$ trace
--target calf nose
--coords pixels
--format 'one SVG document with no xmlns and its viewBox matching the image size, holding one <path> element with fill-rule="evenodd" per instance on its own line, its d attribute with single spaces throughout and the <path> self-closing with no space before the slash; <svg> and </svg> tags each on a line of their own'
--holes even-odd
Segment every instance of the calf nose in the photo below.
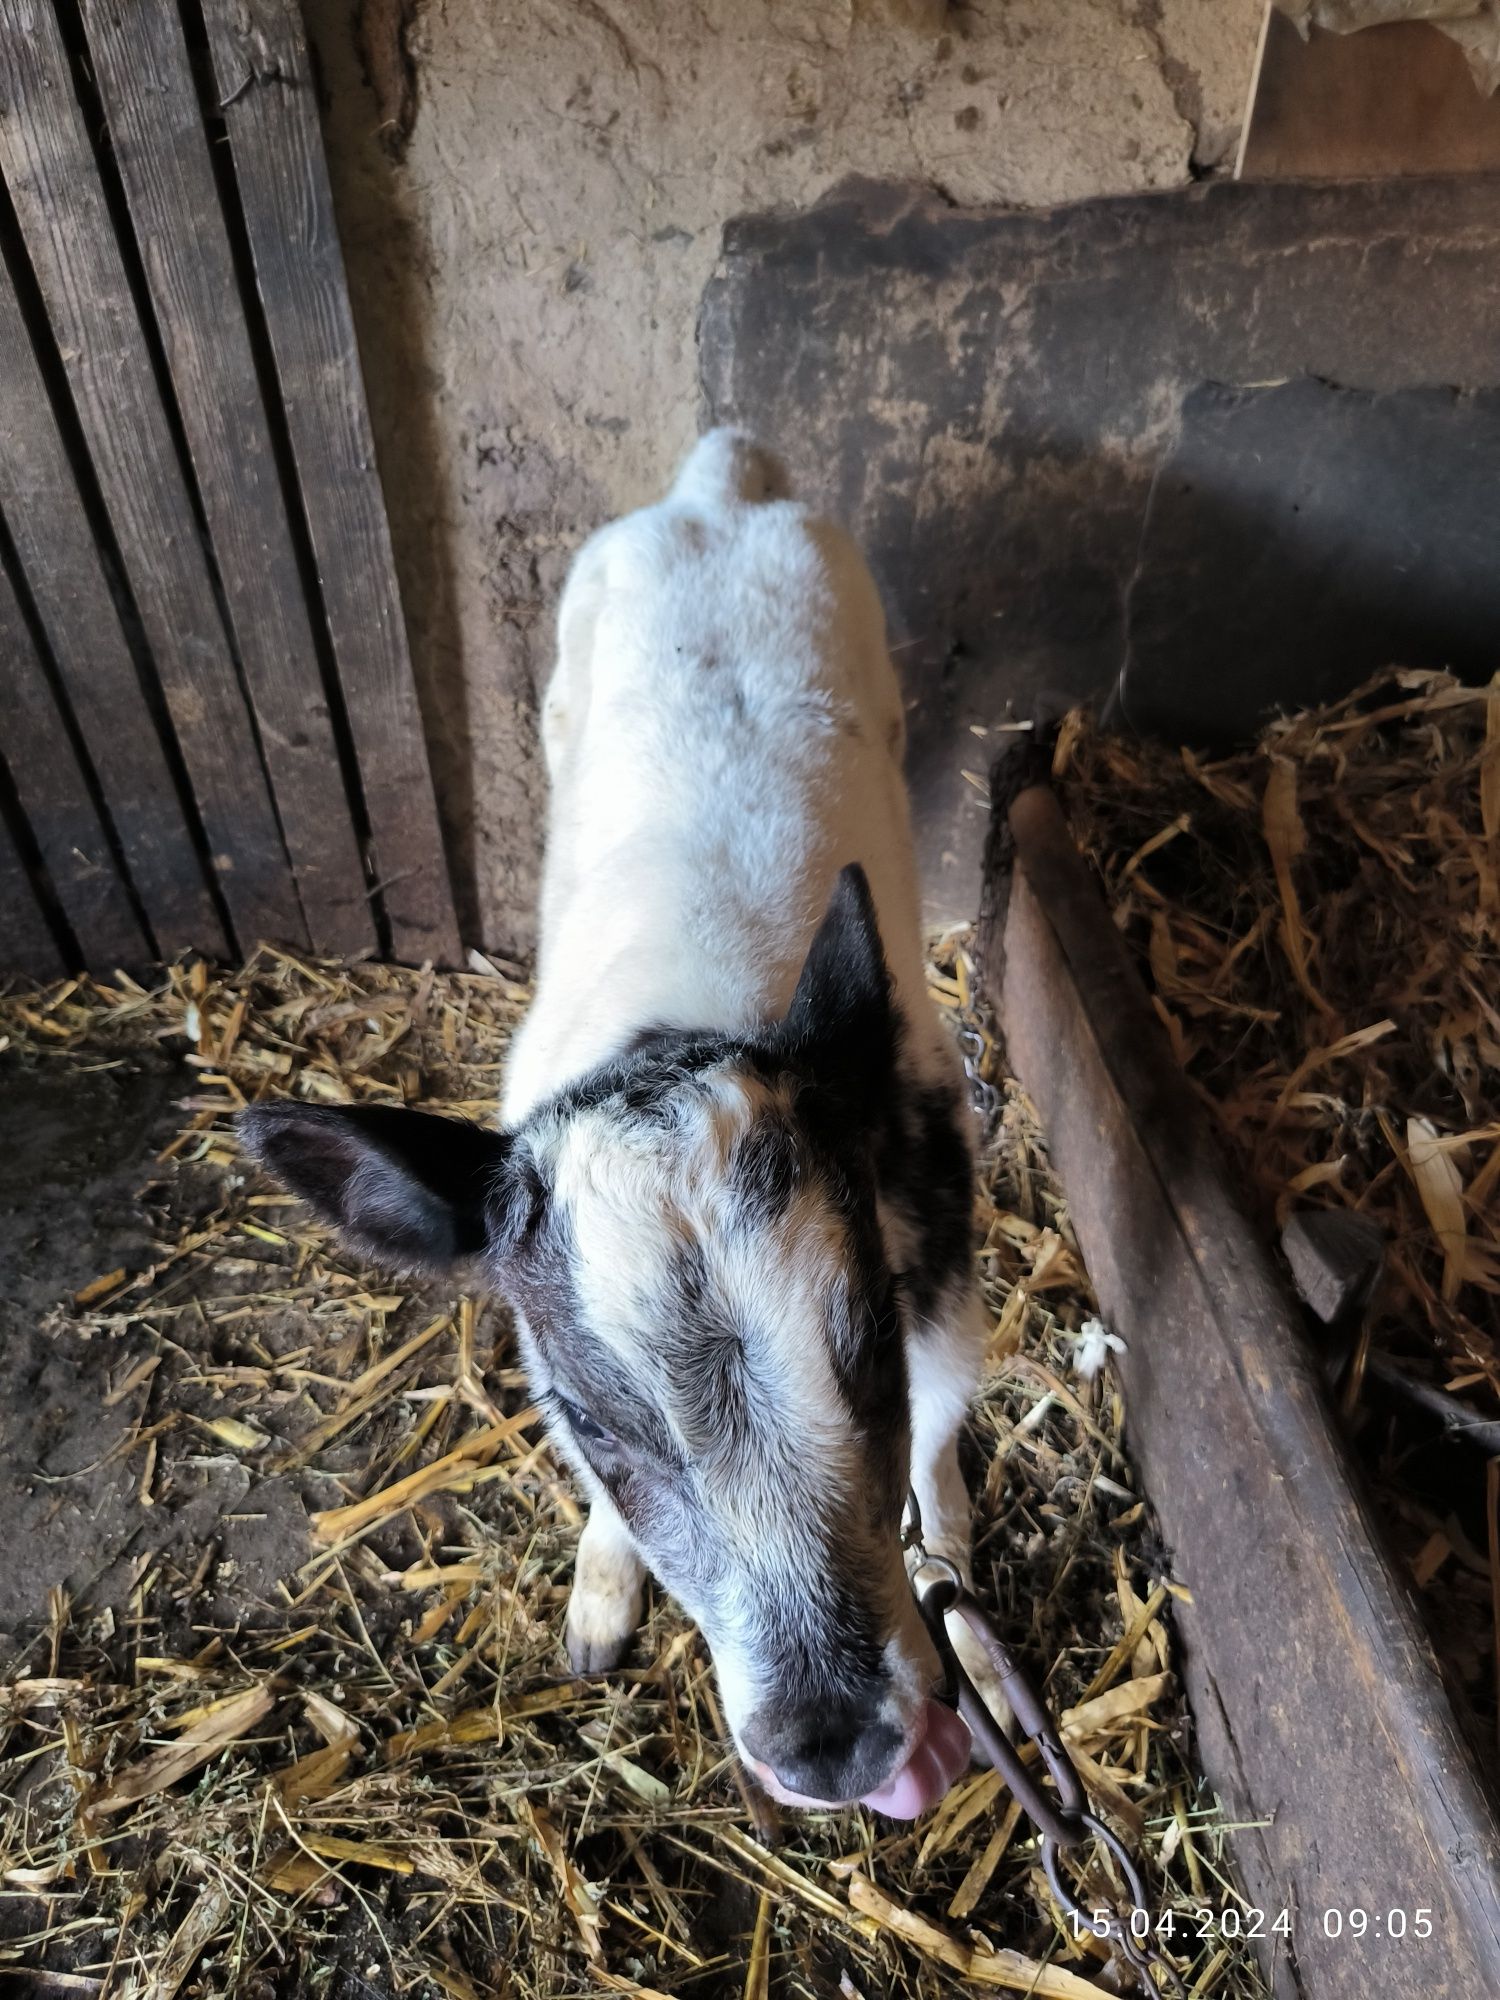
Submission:
<svg viewBox="0 0 1500 2000">
<path fill-rule="evenodd" d="M 753 1716 L 742 1732 L 743 1745 L 754 1760 L 767 1766 L 783 1787 L 805 1799 L 829 1804 L 853 1801 L 878 1788 L 890 1776 L 903 1740 L 899 1730 L 880 1716 L 877 1703 L 829 1700 L 797 1707 L 764 1709 Z"/>
</svg>

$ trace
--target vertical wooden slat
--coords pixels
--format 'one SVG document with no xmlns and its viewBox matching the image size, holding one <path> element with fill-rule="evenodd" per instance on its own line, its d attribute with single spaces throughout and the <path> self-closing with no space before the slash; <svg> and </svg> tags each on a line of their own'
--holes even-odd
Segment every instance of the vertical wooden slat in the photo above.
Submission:
<svg viewBox="0 0 1500 2000">
<path fill-rule="evenodd" d="M 255 738 L 147 345 L 73 85 L 66 50 L 49 0 L 0 0 L 0 164 L 61 355 L 93 467 L 190 778 L 225 902 L 243 945 L 262 935 L 302 944 L 306 932 Z"/>
<path fill-rule="evenodd" d="M 262 303 L 276 363 L 330 630 L 361 773 L 375 855 L 395 952 L 400 958 L 458 962 L 458 936 L 394 568 L 321 139 L 309 56 L 295 0 L 204 0 L 204 16 Z"/>
<path fill-rule="evenodd" d="M 63 911 L 89 968 L 100 971 L 142 966 L 152 955 L 116 868 L 110 847 L 6 569 L 0 564 L 0 746 L 15 791 Z M 12 942 L 0 931 L 0 972 L 24 962 L 13 956 Z"/>
<path fill-rule="evenodd" d="M 43 982 L 60 977 L 68 970 L 48 922 L 37 901 L 26 869 L 6 822 L 0 816 L 0 982 L 17 973 Z"/>
<path fill-rule="evenodd" d="M 99 89 L 187 439 L 288 848 L 313 944 L 318 950 L 347 955 L 374 948 L 376 936 L 299 570 L 183 31 L 175 0 L 83 0 L 82 10 Z"/>
<path fill-rule="evenodd" d="M 0 504 L 50 650 L 159 950 L 167 956 L 191 948 L 222 955 L 227 945 L 199 866 L 199 856 L 142 689 L 20 312 L 0 265 Z"/>
</svg>

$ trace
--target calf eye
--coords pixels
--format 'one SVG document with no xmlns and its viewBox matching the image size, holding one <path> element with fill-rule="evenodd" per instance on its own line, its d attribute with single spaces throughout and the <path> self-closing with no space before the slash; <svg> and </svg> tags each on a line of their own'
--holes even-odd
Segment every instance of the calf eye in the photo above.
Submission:
<svg viewBox="0 0 1500 2000">
<path fill-rule="evenodd" d="M 586 1411 L 569 1399 L 554 1391 L 557 1401 L 580 1440 L 598 1445 L 613 1445 L 616 1441 L 615 1435 L 596 1422 Z"/>
</svg>

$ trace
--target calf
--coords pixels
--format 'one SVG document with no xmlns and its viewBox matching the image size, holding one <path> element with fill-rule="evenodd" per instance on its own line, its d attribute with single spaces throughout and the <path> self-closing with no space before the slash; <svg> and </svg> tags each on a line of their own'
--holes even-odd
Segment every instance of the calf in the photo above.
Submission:
<svg viewBox="0 0 1500 2000">
<path fill-rule="evenodd" d="M 710 1645 L 735 1741 L 770 1791 L 793 1804 L 863 1801 L 911 1817 L 939 1799 L 969 1758 L 965 1728 L 934 1696 L 940 1666 L 906 1583 L 899 1524 L 910 1481 L 931 1547 L 968 1568 L 970 1518 L 954 1445 L 984 1343 L 971 1259 L 972 1173 L 961 1072 L 926 992 L 903 766 L 903 712 L 873 580 L 849 538 L 786 497 L 782 469 L 742 434 L 716 430 L 694 448 L 666 500 L 606 527 L 577 556 L 560 606 L 558 660 L 542 718 L 551 793 L 536 998 L 509 1054 L 499 1129 L 484 1130 L 405 1110 L 261 1104 L 241 1119 L 251 1151 L 373 1260 L 434 1272 L 473 1257 L 514 1308 L 526 1365 L 551 1435 L 591 1501 L 568 1614 L 567 1647 L 577 1672 L 611 1667 L 632 1640 L 647 1566 L 696 1619 Z M 958 1629 L 954 1636 L 977 1679 L 994 1680 Z"/>
</svg>

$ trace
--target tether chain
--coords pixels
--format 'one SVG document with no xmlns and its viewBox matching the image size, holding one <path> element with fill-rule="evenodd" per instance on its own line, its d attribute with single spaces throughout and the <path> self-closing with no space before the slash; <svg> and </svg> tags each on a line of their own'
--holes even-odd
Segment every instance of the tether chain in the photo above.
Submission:
<svg viewBox="0 0 1500 2000">
<path fill-rule="evenodd" d="M 1174 1963 L 1153 1942 L 1153 1915 L 1141 1872 L 1126 1843 L 1093 1812 L 1046 1704 L 965 1586 L 954 1565 L 924 1550 L 915 1495 L 909 1496 L 905 1545 L 912 1560 L 912 1588 L 956 1694 L 960 1712 L 1040 1834 L 1044 1871 L 1056 1903 L 1067 1917 L 1108 1938 L 1128 1961 L 1143 1994 L 1157 2000 L 1162 1990 L 1152 1970 L 1162 1973 L 1167 1993 L 1186 1996 L 1187 1990 Z M 1018 1721 L 1036 1748 L 1058 1792 L 1056 1802 L 1042 1793 L 958 1661 L 946 1632 L 947 1614 L 961 1615 L 989 1656 Z M 987 1009 L 974 990 L 974 971 L 960 966 L 957 1038 L 973 1111 L 980 1122 L 981 1145 L 991 1142 L 1002 1103 L 1002 1092 L 985 1073 L 986 1058 L 994 1043 Z M 1091 1835 L 1116 1862 L 1131 1900 L 1129 1915 L 1085 1909 L 1063 1878 L 1063 1852 L 1078 1849 Z"/>
</svg>

